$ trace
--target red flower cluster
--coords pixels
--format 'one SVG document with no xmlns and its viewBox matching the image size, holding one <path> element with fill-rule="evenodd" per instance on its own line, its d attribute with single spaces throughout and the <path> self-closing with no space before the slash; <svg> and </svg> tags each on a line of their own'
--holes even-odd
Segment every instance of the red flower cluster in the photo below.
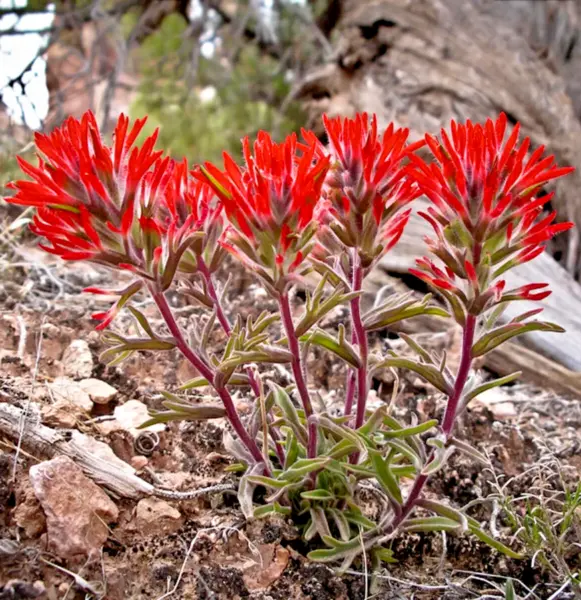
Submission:
<svg viewBox="0 0 581 600">
<path fill-rule="evenodd" d="M 274 274 L 273 280 L 293 272 L 302 262 L 308 253 L 315 228 L 313 217 L 315 208 L 321 197 L 321 191 L 330 162 L 329 157 L 316 157 L 314 146 L 299 147 L 295 133 L 290 135 L 280 144 L 274 142 L 268 133 L 260 131 L 252 149 L 248 138 L 243 139 L 244 167 L 240 167 L 228 154 L 224 152 L 224 171 L 209 163 L 204 163 L 203 174 L 222 202 L 227 216 L 239 235 L 230 231 L 229 239 L 224 241 L 226 247 L 257 269 L 265 267 Z"/>
<path fill-rule="evenodd" d="M 170 285 L 177 270 L 192 271 L 196 269 L 196 258 L 211 242 L 215 242 L 221 230 L 219 215 L 221 207 L 215 202 L 210 188 L 192 177 L 185 163 L 177 164 L 154 149 L 157 138 L 157 131 L 137 147 L 136 141 L 147 119 L 136 120 L 131 128 L 128 117 L 121 115 L 115 128 L 113 146 L 109 147 L 103 141 L 93 114 L 88 111 L 80 121 L 71 117 L 49 135 L 35 134 L 36 144 L 40 154 L 37 168 L 19 158 L 19 165 L 32 181 L 21 180 L 8 185 L 17 192 L 6 200 L 11 203 L 37 207 L 30 230 L 49 241 L 42 248 L 67 260 L 88 260 L 133 272 L 142 280 L 156 282 L 164 290 Z M 123 303 L 142 286 L 132 284 L 128 289 L 115 292 Z M 112 316 L 111 312 L 97 316 L 108 322 Z M 102 290 L 89 289 L 95 293 L 106 293 Z"/>
<path fill-rule="evenodd" d="M 329 140 L 328 150 L 319 142 L 313 132 L 303 131 L 303 136 L 309 145 L 316 147 L 319 156 L 330 156 L 334 160 L 325 185 L 325 201 L 322 206 L 321 218 L 344 245 L 358 249 L 365 266 L 369 266 L 373 261 L 397 243 L 409 218 L 410 210 L 400 210 L 419 195 L 418 187 L 406 176 L 405 159 L 425 142 L 405 146 L 410 130 L 402 128 L 396 129 L 392 123 L 379 136 L 376 117 L 362 113 L 351 119 L 322 117 Z"/>
<path fill-rule="evenodd" d="M 425 140 L 436 160 L 428 165 L 416 155 L 410 156 L 415 168 L 409 172 L 433 205 L 422 215 L 434 229 L 437 238 L 427 240 L 431 252 L 445 264 L 442 269 L 426 258 L 418 260 L 418 269 L 411 272 L 436 288 L 459 295 L 466 305 L 486 292 L 487 300 L 500 301 L 504 282 L 491 286 L 495 279 L 508 269 L 533 259 L 544 250 L 543 244 L 556 234 L 572 227 L 573 223 L 555 223 L 556 211 L 542 217 L 543 207 L 551 200 L 552 194 L 537 196 L 544 184 L 572 172 L 572 167 L 556 167 L 553 156 L 543 157 L 544 147 L 539 147 L 526 158 L 531 145 L 529 137 L 518 143 L 519 125 L 515 126 L 505 141 L 507 119 L 503 113 L 495 122 L 489 119 L 485 125 L 451 123 L 451 137 L 445 130 L 441 130 L 441 141 L 427 134 Z M 533 293 L 534 287 L 518 291 L 519 298 L 539 299 L 548 293 Z M 458 279 L 470 282 L 466 294 L 460 289 Z M 517 290 L 508 293 L 513 297 Z"/>
</svg>

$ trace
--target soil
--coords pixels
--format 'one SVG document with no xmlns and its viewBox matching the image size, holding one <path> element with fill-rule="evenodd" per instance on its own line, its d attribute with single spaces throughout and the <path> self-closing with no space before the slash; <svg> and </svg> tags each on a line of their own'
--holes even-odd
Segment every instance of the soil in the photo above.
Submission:
<svg viewBox="0 0 581 600">
<path fill-rule="evenodd" d="M 486 525 L 493 519 L 501 540 L 529 555 L 523 560 L 510 560 L 469 535 L 408 534 L 395 539 L 393 549 L 398 562 L 382 572 L 375 583 L 365 579 L 366 565 L 360 561 L 342 575 L 325 565 L 310 563 L 304 556 L 309 551 L 290 522 L 280 519 L 245 522 L 234 493 L 217 493 L 180 501 L 166 500 L 182 515 L 176 526 L 164 531 L 157 522 L 137 529 L 135 525 L 136 500 L 113 498 L 120 513 L 99 556 L 75 562 L 50 553 L 42 518 L 36 523 L 41 510 L 30 493 L 29 468 L 49 457 L 33 455 L 15 439 L 0 435 L 0 599 L 33 598 L 74 600 L 82 598 L 133 599 L 295 599 L 331 600 L 375 598 L 504 598 L 501 589 L 507 578 L 514 578 L 518 598 L 534 587 L 534 598 L 547 598 L 565 581 L 531 560 L 532 551 L 513 535 L 508 522 L 490 501 L 504 484 L 504 496 L 517 497 L 543 485 L 554 492 L 579 480 L 579 433 L 581 410 L 577 399 L 558 398 L 544 390 L 536 390 L 525 384 L 503 389 L 514 410 L 512 415 L 500 419 L 492 406 L 477 405 L 466 412 L 459 435 L 490 457 L 490 469 L 485 469 L 456 454 L 431 481 L 429 491 L 458 506 L 474 502 L 470 514 Z M 136 399 L 153 408 L 161 408 L 159 390 L 169 389 L 195 375 L 189 365 L 174 352 L 136 355 L 119 367 L 106 367 L 97 358 L 104 348 L 89 314 L 104 307 L 99 298 L 79 293 L 81 288 L 91 284 L 114 288 L 110 273 L 93 267 L 57 263 L 29 246 L 20 250 L 19 265 L 8 268 L 0 289 L 0 400 L 21 407 L 52 404 L 48 384 L 66 372 L 62 357 L 71 340 L 87 340 L 95 363 L 91 375 L 110 384 L 119 392 L 109 404 L 95 405 L 92 413 L 78 420 L 77 429 L 109 444 L 115 454 L 129 463 L 139 457 L 139 477 L 164 487 L 184 491 L 238 480 L 224 469 L 231 461 L 222 443 L 224 421 L 170 425 L 141 450 L 127 430 L 105 433 L 101 425 L 117 406 Z M 308 366 L 312 385 L 328 403 L 340 402 L 344 378 L 339 364 L 324 353 L 313 353 Z M 263 289 L 238 272 L 229 293 L 229 313 L 245 317 L 271 308 Z M 414 378 L 408 379 L 394 409 L 404 420 L 411 409 L 424 419 L 442 411 L 442 401 Z M 177 308 L 184 325 L 200 309 L 183 304 Z M 377 402 L 390 400 L 390 382 L 376 385 Z M 14 516 L 25 503 L 30 503 L 30 525 Z M 574 552 L 566 557 L 572 572 L 579 568 L 579 556 Z M 241 393 L 237 398 L 241 410 L 250 410 L 250 398 Z M 157 317 L 153 306 L 144 302 L 140 308 L 155 322 Z M 399 342 L 379 335 L 372 343 L 382 346 Z M 129 325 L 129 317 L 122 315 L 116 324 L 121 330 Z M 212 343 L 218 348 L 225 340 L 217 333 Z M 273 370 L 277 378 L 284 384 L 284 370 Z"/>
</svg>

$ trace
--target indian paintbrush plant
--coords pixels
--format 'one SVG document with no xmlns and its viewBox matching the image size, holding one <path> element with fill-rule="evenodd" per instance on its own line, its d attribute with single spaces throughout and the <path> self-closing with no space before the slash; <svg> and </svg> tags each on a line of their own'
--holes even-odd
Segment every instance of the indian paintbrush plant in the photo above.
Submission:
<svg viewBox="0 0 581 600">
<path fill-rule="evenodd" d="M 111 147 L 105 144 L 90 111 L 79 121 L 71 118 L 49 135 L 37 134 L 38 166 L 18 161 L 29 180 L 15 181 L 9 202 L 37 208 L 31 230 L 46 241 L 42 248 L 67 260 L 88 261 L 129 273 L 132 281 L 122 290 L 86 289 L 94 294 L 114 294 L 119 298 L 107 312 L 94 315 L 108 348 L 102 358 L 116 365 L 135 352 L 179 350 L 200 374 L 173 392 L 164 392 L 166 410 L 153 412 L 149 423 L 226 417 L 233 429 L 224 439 L 240 473 L 239 500 L 246 517 L 286 514 L 301 528 L 304 539 L 319 545 L 309 555 L 314 561 L 341 562 L 344 569 L 362 552 L 369 552 L 375 564 L 395 561 L 389 543 L 402 532 L 469 531 L 484 542 L 514 558 L 519 555 L 486 533 L 473 517 L 426 492 L 426 484 L 456 451 L 475 461 L 487 460 L 455 432 L 461 411 L 482 391 L 513 381 L 519 373 L 485 382 L 473 370 L 473 361 L 510 338 L 535 330 L 558 332 L 560 327 L 535 319 L 541 308 L 508 320 L 502 318 L 508 303 L 542 299 L 550 293 L 545 284 L 535 282 L 510 290 L 502 277 L 511 269 L 538 256 L 549 239 L 572 224 L 555 222 L 556 213 L 543 211 L 552 196 L 542 194 L 543 185 L 573 170 L 557 167 L 541 146 L 531 152 L 529 139 L 519 142 L 518 124 L 508 134 L 506 116 L 480 124 L 452 122 L 450 130 L 409 145 L 408 130 L 391 125 L 379 132 L 376 118 L 362 114 L 350 119 L 324 117 L 328 146 L 308 130 L 277 143 L 264 131 L 253 142 L 244 138 L 242 166 L 225 153 L 222 167 L 208 163 L 191 169 L 155 150 L 156 134 L 137 144 L 145 120 L 119 119 Z M 378 295 L 372 307 L 364 312 L 361 302 L 365 277 L 402 236 L 414 201 L 424 195 L 430 204 L 421 214 L 435 232 L 426 241 L 427 254 L 411 272 L 430 286 L 444 303 L 436 304 L 430 294 L 419 300 L 411 294 Z M 412 371 L 431 384 L 446 401 L 443 418 L 420 422 L 414 413 L 404 423 L 393 416 L 387 403 L 372 411 L 368 407 L 370 381 L 384 369 Z M 464 334 L 459 365 L 455 372 L 446 366 L 446 355 L 437 356 L 403 333 L 408 353 L 370 351 L 369 335 L 425 313 L 455 321 Z M 258 279 L 279 310 L 231 320 L 224 305 L 227 283 L 220 279 L 227 253 Z M 345 366 L 344 409 L 330 413 L 309 387 L 307 357 L 314 346 L 334 354 Z M 168 300 L 169 292 L 189 296 L 207 310 L 189 331 L 182 329 Z M 148 293 L 158 309 L 166 329 L 156 329 L 132 302 L 137 294 Z M 358 493 L 371 481 L 382 508 L 374 521 L 358 507 Z M 131 311 L 140 334 L 131 338 L 108 328 L 122 308 Z M 248 386 L 254 400 L 251 415 L 244 421 L 233 402 L 233 389 Z M 323 326 L 326 317 L 345 304 L 350 318 L 334 333 Z M 285 388 L 274 380 L 267 367 L 276 363 L 290 366 L 293 383 Z M 182 392 L 199 388 L 212 388 L 218 401 L 199 404 Z M 308 289 L 302 313 L 293 318 L 292 290 L 298 286 Z M 209 337 L 220 326 L 227 339 L 223 349 L 210 348 Z M 265 501 L 255 505 L 254 489 L 266 489 Z"/>
</svg>

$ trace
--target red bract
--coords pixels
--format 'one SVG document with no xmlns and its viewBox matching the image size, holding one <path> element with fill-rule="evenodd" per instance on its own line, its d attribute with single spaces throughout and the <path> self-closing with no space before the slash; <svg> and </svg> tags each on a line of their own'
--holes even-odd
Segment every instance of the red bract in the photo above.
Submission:
<svg viewBox="0 0 581 600">
<path fill-rule="evenodd" d="M 410 156 L 414 166 L 410 173 L 433 205 L 421 215 L 432 225 L 437 239 L 426 239 L 431 252 L 446 265 L 448 273 L 467 281 L 470 289 L 466 292 L 470 302 L 486 291 L 492 281 L 508 269 L 533 259 L 544 250 L 543 244 L 556 234 L 572 227 L 573 223 L 555 223 L 556 211 L 542 216 L 543 207 L 552 199 L 552 194 L 537 196 L 545 184 L 573 171 L 573 167 L 557 167 L 552 156 L 543 157 L 544 146 L 537 148 L 529 156 L 530 138 L 518 143 L 519 125 L 515 126 L 510 134 L 506 137 L 507 119 L 502 113 L 496 121 L 488 120 L 485 125 L 451 123 L 451 134 L 442 129 L 439 140 L 427 134 L 425 139 L 435 159 L 430 165 L 415 155 Z M 448 279 L 446 285 L 431 261 L 418 261 L 419 271 L 413 270 L 414 274 L 441 290 L 450 290 Z M 535 288 L 527 291 L 523 289 L 518 296 L 536 300 L 546 297 L 546 293 L 531 293 Z"/>
<path fill-rule="evenodd" d="M 169 287 L 177 270 L 192 272 L 197 269 L 197 259 L 208 246 L 214 246 L 221 231 L 220 207 L 209 187 L 191 176 L 185 162 L 178 164 L 154 149 L 157 131 L 137 147 L 136 140 L 147 120 L 138 120 L 131 126 L 128 118 L 121 114 L 115 129 L 113 147 L 107 146 L 103 141 L 93 114 L 88 111 L 80 121 L 71 117 L 49 135 L 36 134 L 36 144 L 41 156 L 37 168 L 19 158 L 20 167 L 33 181 L 20 180 L 8 185 L 17 192 L 7 202 L 36 207 L 30 230 L 49 241 L 42 248 L 67 260 L 87 260 L 130 271 L 143 280 L 162 289 Z M 117 294 L 121 299 L 111 311 L 97 316 L 107 324 L 115 313 L 142 285 L 133 284 Z"/>
<path fill-rule="evenodd" d="M 408 156 L 424 143 L 406 145 L 410 130 L 401 128 L 396 129 L 392 123 L 379 135 L 375 115 L 370 120 L 365 112 L 352 119 L 322 117 L 329 139 L 329 149 L 324 148 L 312 132 L 303 131 L 303 136 L 309 145 L 316 147 L 319 156 L 331 156 L 333 163 L 326 180 L 325 192 L 326 200 L 321 218 L 329 227 L 344 245 L 358 249 L 364 263 L 368 266 L 398 241 L 408 220 L 409 212 L 400 210 L 419 195 L 416 184 L 406 176 L 405 160 Z"/>
<path fill-rule="evenodd" d="M 260 131 L 252 149 L 248 137 L 243 140 L 245 167 L 238 166 L 229 154 L 224 153 L 224 171 L 209 163 L 205 163 L 203 174 L 223 203 L 227 215 L 234 228 L 225 242 L 226 247 L 234 251 L 257 268 L 272 270 L 273 280 L 292 272 L 301 264 L 310 249 L 310 240 L 314 232 L 313 214 L 321 195 L 321 190 L 329 164 L 329 157 L 315 157 L 315 146 L 305 147 L 301 153 L 294 133 L 279 144 L 274 142 L 268 133 Z"/>
<path fill-rule="evenodd" d="M 18 157 L 21 168 L 33 181 L 20 180 L 7 186 L 18 191 L 6 201 L 16 204 L 38 207 L 31 229 L 38 235 L 44 237 L 50 242 L 50 246 L 42 246 L 45 250 L 70 260 L 90 259 L 117 265 L 132 260 L 117 233 L 125 234 L 133 220 L 135 197 L 145 175 L 160 158 L 161 152 L 153 150 L 158 132 L 150 136 L 140 148 L 133 146 L 145 123 L 145 119 L 137 120 L 130 129 L 127 117 L 121 115 L 114 133 L 115 141 L 113 149 L 103 143 L 94 115 L 89 110 L 80 120 L 68 118 L 61 128 L 57 128 L 50 134 L 35 134 L 35 141 L 40 154 L 37 168 Z"/>
</svg>

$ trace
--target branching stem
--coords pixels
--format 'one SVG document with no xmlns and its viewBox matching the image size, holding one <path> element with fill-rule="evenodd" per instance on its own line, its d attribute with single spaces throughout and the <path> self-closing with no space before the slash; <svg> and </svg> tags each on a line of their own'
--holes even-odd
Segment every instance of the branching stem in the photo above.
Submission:
<svg viewBox="0 0 581 600">
<path fill-rule="evenodd" d="M 152 296 L 170 332 L 175 339 L 176 345 L 185 357 L 200 373 L 216 391 L 223 403 L 228 419 L 236 433 L 253 458 L 258 463 L 263 463 L 263 456 L 255 440 L 251 437 L 241 421 L 231 396 L 226 387 L 217 387 L 214 382 L 214 372 L 203 359 L 194 353 L 186 341 L 180 328 L 175 319 L 164 293 L 155 289 L 150 289 Z M 265 464 L 265 472 L 270 471 Z"/>
<path fill-rule="evenodd" d="M 291 364 L 293 374 L 297 388 L 303 407 L 308 425 L 308 447 L 307 451 L 309 459 L 316 457 L 317 443 L 317 431 L 316 424 L 310 421 L 309 418 L 313 413 L 312 405 L 306 382 L 306 378 L 303 369 L 299 341 L 297 337 L 292 317 L 289 299 L 287 293 L 282 293 L 279 298 L 279 302 L 283 326 L 288 340 L 289 348 L 293 358 Z"/>
<path fill-rule="evenodd" d="M 351 311 L 352 325 L 359 349 L 359 356 L 361 363 L 356 373 L 357 385 L 357 405 L 355 425 L 355 430 L 362 426 L 365 419 L 365 414 L 368 392 L 368 343 L 367 334 L 361 316 L 361 297 L 358 295 L 350 301 Z M 352 291 L 358 292 L 362 290 L 362 286 L 364 274 L 364 270 L 357 252 L 353 252 L 353 259 Z"/>
<path fill-rule="evenodd" d="M 453 391 L 448 400 L 442 426 L 442 430 L 446 442 L 451 436 L 457 415 L 458 407 L 470 370 L 472 362 L 472 348 L 474 340 L 476 325 L 476 317 L 468 314 L 463 332 L 462 352 Z M 426 474 L 420 473 L 416 479 L 400 512 L 391 522 L 386 533 L 391 533 L 396 530 L 403 521 L 411 514 L 420 498 L 424 488 L 429 478 Z M 426 465 L 434 459 L 434 451 L 428 458 Z"/>
</svg>

